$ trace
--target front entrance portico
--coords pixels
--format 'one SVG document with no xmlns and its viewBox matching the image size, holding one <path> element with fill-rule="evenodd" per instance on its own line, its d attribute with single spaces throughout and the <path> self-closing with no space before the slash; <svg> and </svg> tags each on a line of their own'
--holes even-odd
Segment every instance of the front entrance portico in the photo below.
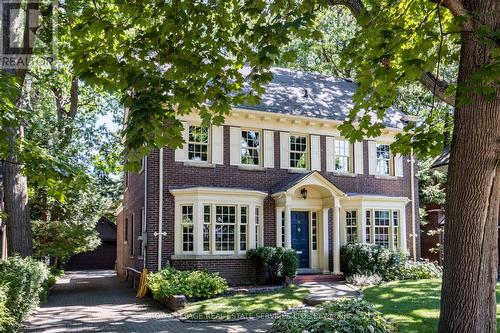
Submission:
<svg viewBox="0 0 500 333">
<path fill-rule="evenodd" d="M 300 268 L 304 269 L 318 270 L 326 274 L 331 273 L 330 266 L 330 249 L 333 248 L 333 274 L 341 274 L 340 265 L 340 198 L 345 198 L 345 194 L 317 171 L 304 174 L 298 174 L 273 192 L 272 196 L 275 200 L 276 214 L 276 229 L 277 245 L 287 248 L 294 248 L 299 252 L 300 262 Z M 332 243 L 329 242 L 329 225 L 330 217 L 333 218 Z"/>
</svg>

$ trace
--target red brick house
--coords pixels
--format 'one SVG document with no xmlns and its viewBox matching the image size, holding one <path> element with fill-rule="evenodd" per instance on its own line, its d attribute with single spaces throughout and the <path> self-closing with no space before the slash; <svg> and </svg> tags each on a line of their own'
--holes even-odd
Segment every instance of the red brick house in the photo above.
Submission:
<svg viewBox="0 0 500 333">
<path fill-rule="evenodd" d="M 245 256 L 247 249 L 263 246 L 280 246 L 296 249 L 300 258 L 300 273 L 340 274 L 340 246 L 350 242 L 367 242 L 405 250 L 414 257 L 419 257 L 418 197 L 411 159 L 391 152 L 388 146 L 402 129 L 401 114 L 392 109 L 385 121 L 387 127 L 381 136 L 352 144 L 340 136 L 337 126 L 343 122 L 352 106 L 352 97 L 357 85 L 349 81 L 314 74 L 274 68 L 274 79 L 268 86 L 260 105 L 235 107 L 222 126 L 203 128 L 196 112 L 182 118 L 185 127 L 183 148 L 175 150 L 164 148 L 145 158 L 140 173 L 126 173 L 123 205 L 118 212 L 118 240 L 117 269 L 119 275 L 123 275 L 127 267 L 140 271 L 145 267 L 154 271 L 169 264 L 179 269 L 205 269 L 219 272 L 233 284 L 253 283 L 256 268 Z"/>
</svg>

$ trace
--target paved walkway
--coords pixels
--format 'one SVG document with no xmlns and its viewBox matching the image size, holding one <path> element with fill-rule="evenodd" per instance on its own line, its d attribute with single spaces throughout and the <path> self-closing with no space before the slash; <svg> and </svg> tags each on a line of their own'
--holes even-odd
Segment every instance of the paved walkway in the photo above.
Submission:
<svg viewBox="0 0 500 333">
<path fill-rule="evenodd" d="M 310 294 L 305 298 L 304 302 L 308 305 L 312 306 L 328 301 L 332 301 L 336 299 L 343 298 L 352 298 L 361 296 L 356 288 L 349 285 L 343 282 L 307 282 L 300 285 L 309 288 Z"/>
<path fill-rule="evenodd" d="M 226 332 L 230 333 L 249 332 L 265 332 L 270 331 L 272 322 L 270 319 L 250 320 L 228 324 L 194 323 L 183 323 L 170 315 L 151 300 L 139 300 L 135 298 L 134 292 L 119 282 L 113 271 L 89 271 L 87 272 L 70 272 L 55 285 L 47 303 L 43 304 L 29 319 L 26 323 L 25 332 L 61 333 L 72 332 L 171 332 L 179 333 L 184 332 Z"/>
</svg>

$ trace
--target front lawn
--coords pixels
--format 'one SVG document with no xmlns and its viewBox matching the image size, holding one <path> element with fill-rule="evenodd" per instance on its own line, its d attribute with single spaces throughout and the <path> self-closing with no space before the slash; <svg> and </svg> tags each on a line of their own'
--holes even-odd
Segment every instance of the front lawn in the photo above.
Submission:
<svg viewBox="0 0 500 333">
<path fill-rule="evenodd" d="M 309 293 L 308 289 L 303 287 L 292 286 L 272 292 L 253 294 L 243 294 L 221 297 L 187 304 L 185 308 L 179 311 L 183 315 L 187 318 L 192 320 L 215 319 L 232 319 L 244 317 L 249 317 L 278 312 L 303 304 L 303 300 Z"/>
<path fill-rule="evenodd" d="M 399 332 L 411 333 L 413 332 L 418 333 L 437 332 L 439 314 L 441 281 L 439 280 L 408 280 L 406 281 L 395 281 L 382 285 L 368 288 L 363 291 L 365 295 L 364 299 L 372 304 L 397 326 Z M 497 303 L 499 303 L 500 297 L 500 285 L 497 284 Z M 500 310 L 500 306 L 497 304 L 497 322 L 500 318 L 498 314 Z"/>
</svg>

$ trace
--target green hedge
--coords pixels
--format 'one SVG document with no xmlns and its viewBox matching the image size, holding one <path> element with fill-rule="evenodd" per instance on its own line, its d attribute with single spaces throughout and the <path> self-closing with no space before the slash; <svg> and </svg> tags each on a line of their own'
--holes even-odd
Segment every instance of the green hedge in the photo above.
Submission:
<svg viewBox="0 0 500 333">
<path fill-rule="evenodd" d="M 298 267 L 298 257 L 294 249 L 285 249 L 281 247 L 261 247 L 256 249 L 251 249 L 247 251 L 247 257 L 257 263 L 259 268 L 266 272 L 272 283 L 282 282 L 285 277 L 295 277 Z"/>
<path fill-rule="evenodd" d="M 300 333 L 304 332 L 327 333 L 333 332 L 342 333 L 386 333 L 395 332 L 394 326 L 383 317 L 381 313 L 377 311 L 369 304 L 362 300 L 354 299 L 344 299 L 322 304 L 313 309 L 303 309 L 285 314 L 277 319 L 273 324 L 273 331 L 283 333 Z"/>
<path fill-rule="evenodd" d="M 399 250 L 389 250 L 379 245 L 369 244 L 349 244 L 341 247 L 341 263 L 343 272 L 348 276 L 354 276 L 354 275 L 367 277 L 375 275 L 379 276 L 386 281 L 408 279 L 420 279 L 441 278 L 441 268 L 433 262 L 426 261 L 414 262 L 407 259 L 405 254 Z"/>
<path fill-rule="evenodd" d="M 49 270 L 44 264 L 31 258 L 12 257 L 7 260 L 0 263 L 0 331 L 5 332 L 15 331 L 17 327 L 29 314 L 33 309 L 39 305 L 40 301 L 46 298 L 48 287 L 48 282 Z"/>
<path fill-rule="evenodd" d="M 188 298 L 195 299 L 204 299 L 211 298 L 224 292 L 228 289 L 228 285 L 225 279 L 220 277 L 218 273 L 209 273 L 202 271 L 179 271 L 173 268 L 168 268 L 156 273 L 150 273 L 148 277 L 148 286 L 152 293 L 155 299 L 161 299 L 176 295 L 184 295 Z"/>
</svg>

